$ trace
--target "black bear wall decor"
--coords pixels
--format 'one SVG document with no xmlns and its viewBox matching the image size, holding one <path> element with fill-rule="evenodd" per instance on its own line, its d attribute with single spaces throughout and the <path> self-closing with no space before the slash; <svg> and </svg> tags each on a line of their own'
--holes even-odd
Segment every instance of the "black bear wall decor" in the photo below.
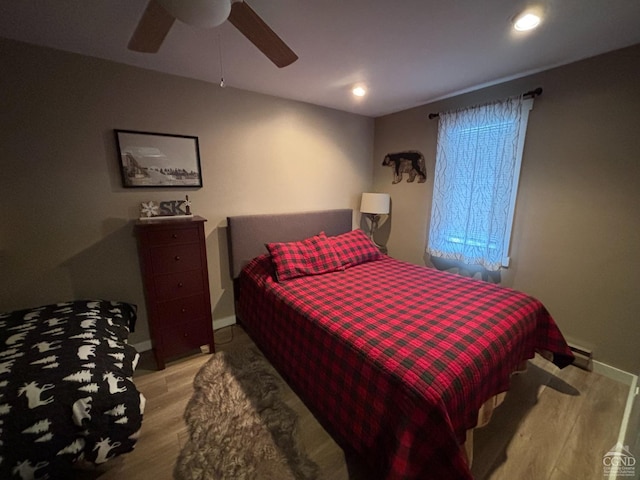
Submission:
<svg viewBox="0 0 640 480">
<path fill-rule="evenodd" d="M 393 184 L 399 183 L 403 178 L 403 174 L 406 173 L 409 175 L 407 182 L 413 182 L 418 176 L 418 183 L 424 183 L 427 177 L 424 157 L 422 153 L 414 150 L 386 154 L 382 163 L 383 166 L 389 166 L 393 168 Z"/>
</svg>

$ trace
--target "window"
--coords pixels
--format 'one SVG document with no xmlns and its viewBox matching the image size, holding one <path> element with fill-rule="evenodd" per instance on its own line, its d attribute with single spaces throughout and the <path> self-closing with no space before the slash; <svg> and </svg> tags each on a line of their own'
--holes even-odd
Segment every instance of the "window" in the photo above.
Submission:
<svg viewBox="0 0 640 480">
<path fill-rule="evenodd" d="M 440 114 L 437 147 L 433 199 L 427 253 L 433 256 L 449 259 L 472 265 L 480 265 L 489 270 L 496 270 L 509 265 L 508 253 L 528 114 L 533 105 L 533 100 L 517 97 L 477 107 Z"/>
</svg>

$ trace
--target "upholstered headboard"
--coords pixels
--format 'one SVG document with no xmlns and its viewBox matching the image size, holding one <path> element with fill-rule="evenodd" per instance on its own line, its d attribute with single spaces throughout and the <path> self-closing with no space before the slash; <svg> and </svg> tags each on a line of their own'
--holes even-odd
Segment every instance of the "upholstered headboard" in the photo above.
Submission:
<svg viewBox="0 0 640 480">
<path fill-rule="evenodd" d="M 351 209 L 336 209 L 319 211 L 279 214 L 244 215 L 228 217 L 228 232 L 230 263 L 232 278 L 237 278 L 242 269 L 252 258 L 267 252 L 265 243 L 299 241 L 317 234 L 322 230 L 329 236 L 341 234 L 352 230 L 352 217 L 353 213 Z"/>
</svg>

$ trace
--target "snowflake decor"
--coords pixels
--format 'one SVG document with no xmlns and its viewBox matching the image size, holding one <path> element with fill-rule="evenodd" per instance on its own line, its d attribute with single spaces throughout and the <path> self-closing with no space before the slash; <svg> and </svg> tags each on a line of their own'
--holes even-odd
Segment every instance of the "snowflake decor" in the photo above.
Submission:
<svg viewBox="0 0 640 480">
<path fill-rule="evenodd" d="M 150 201 L 146 203 L 141 203 L 141 216 L 146 217 L 150 217 L 157 216 L 159 213 L 159 206 L 154 203 L 153 201 Z"/>
<path fill-rule="evenodd" d="M 193 216 L 191 212 L 191 203 L 187 194 L 184 200 L 175 200 L 153 201 L 144 202 L 140 204 L 140 220 L 153 220 L 182 219 Z"/>
</svg>

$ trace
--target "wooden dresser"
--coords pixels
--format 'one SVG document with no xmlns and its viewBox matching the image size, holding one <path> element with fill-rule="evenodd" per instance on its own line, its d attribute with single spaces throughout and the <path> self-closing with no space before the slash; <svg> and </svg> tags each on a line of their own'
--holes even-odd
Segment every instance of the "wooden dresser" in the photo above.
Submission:
<svg viewBox="0 0 640 480">
<path fill-rule="evenodd" d="M 209 287 L 204 229 L 205 218 L 197 216 L 187 219 L 182 219 L 137 221 L 135 227 L 144 287 L 150 333 L 155 357 L 159 369 L 165 369 L 165 359 L 195 349 L 205 344 L 209 346 L 210 352 L 214 353 L 214 342 Z"/>
</svg>

